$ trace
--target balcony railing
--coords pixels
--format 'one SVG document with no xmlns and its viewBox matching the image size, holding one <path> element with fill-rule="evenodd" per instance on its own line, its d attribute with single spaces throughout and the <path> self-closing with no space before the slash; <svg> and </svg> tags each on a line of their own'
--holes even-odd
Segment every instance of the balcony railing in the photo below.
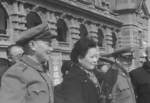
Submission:
<svg viewBox="0 0 150 103">
<path fill-rule="evenodd" d="M 0 34 L 0 47 L 7 46 L 10 44 L 10 40 L 8 39 L 10 39 L 8 35 L 4 34 Z"/>
<path fill-rule="evenodd" d="M 68 48 L 69 48 L 69 43 L 67 42 L 59 42 L 59 47 Z"/>
</svg>

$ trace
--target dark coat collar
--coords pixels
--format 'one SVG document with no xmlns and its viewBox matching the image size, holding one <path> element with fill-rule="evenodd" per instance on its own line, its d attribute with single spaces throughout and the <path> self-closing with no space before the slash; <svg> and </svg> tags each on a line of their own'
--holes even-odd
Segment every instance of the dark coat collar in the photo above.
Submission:
<svg viewBox="0 0 150 103">
<path fill-rule="evenodd" d="M 71 69 L 69 73 L 70 73 L 71 76 L 74 76 L 72 74 L 73 72 L 76 76 L 77 74 L 77 79 L 79 77 L 82 82 L 90 84 L 92 88 L 93 88 L 95 92 L 97 92 L 96 88 L 93 82 L 88 78 L 87 73 L 80 68 L 77 64 L 74 64 Z"/>
<path fill-rule="evenodd" d="M 74 64 L 71 69 L 71 71 L 75 73 L 76 75 L 83 76 L 87 76 L 86 72 L 81 69 L 77 64 Z"/>
<path fill-rule="evenodd" d="M 26 56 L 28 55 L 23 55 L 20 60 L 26 64 L 39 71 L 44 71 L 42 65 L 42 64 L 37 63 L 28 57 Z"/>
</svg>

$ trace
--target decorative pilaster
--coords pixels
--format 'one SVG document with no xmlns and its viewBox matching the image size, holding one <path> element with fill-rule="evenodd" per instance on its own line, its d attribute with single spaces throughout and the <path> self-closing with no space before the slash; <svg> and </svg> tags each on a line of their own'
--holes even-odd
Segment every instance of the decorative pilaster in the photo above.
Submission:
<svg viewBox="0 0 150 103">
<path fill-rule="evenodd" d="M 107 53 L 109 53 L 113 52 L 112 43 L 112 33 L 110 28 L 108 27 L 104 27 L 105 29 L 105 35 L 104 33 L 105 37 L 106 45 L 106 49 Z"/>
<path fill-rule="evenodd" d="M 47 11 L 46 14 L 46 19 L 49 25 L 53 35 L 57 35 L 56 28 L 57 30 L 56 23 L 57 23 L 56 18 L 54 12 L 51 12 Z"/>
<path fill-rule="evenodd" d="M 19 22 L 20 24 L 19 14 L 18 1 L 13 1 L 12 8 L 12 12 L 11 16 L 12 20 L 12 24 L 14 31 L 14 36 L 13 40 L 15 41 L 18 36 L 19 36 L 20 32 L 20 27 Z"/>
<path fill-rule="evenodd" d="M 98 43 L 98 34 L 97 36 L 98 31 L 96 25 L 92 23 L 89 25 L 89 30 L 90 28 L 89 33 L 90 37 L 97 43 Z"/>
<path fill-rule="evenodd" d="M 117 45 L 116 49 L 122 48 L 121 47 L 121 31 L 118 29 L 116 29 L 117 42 Z"/>
<path fill-rule="evenodd" d="M 19 2 L 19 8 L 20 14 L 19 15 L 20 23 L 19 21 L 20 27 L 20 33 L 27 30 L 27 27 L 24 25 L 27 23 L 26 19 L 26 15 L 24 7 L 24 2 Z"/>
<path fill-rule="evenodd" d="M 72 47 L 74 44 L 75 43 L 80 39 L 79 33 L 80 35 L 79 28 L 79 24 L 77 19 L 73 18 L 71 18 L 70 23 L 70 28 L 69 26 L 70 31 L 69 29 L 72 41 Z"/>
<path fill-rule="evenodd" d="M 57 35 L 56 29 L 57 31 L 56 22 L 57 24 L 56 18 L 54 12 L 51 12 L 47 10 L 46 15 L 46 19 L 48 23 L 51 30 L 51 32 L 53 35 Z M 53 39 L 53 45 L 54 47 L 58 47 L 58 41 L 55 39 Z"/>
</svg>

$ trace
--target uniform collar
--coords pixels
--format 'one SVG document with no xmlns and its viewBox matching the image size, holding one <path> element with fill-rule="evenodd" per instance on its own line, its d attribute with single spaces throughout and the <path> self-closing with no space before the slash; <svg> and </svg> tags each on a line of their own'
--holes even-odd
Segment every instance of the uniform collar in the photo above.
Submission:
<svg viewBox="0 0 150 103">
<path fill-rule="evenodd" d="M 39 71 L 44 71 L 42 65 L 42 64 L 37 63 L 28 57 L 26 56 L 28 55 L 23 55 L 20 60 L 27 64 L 33 68 Z"/>
<path fill-rule="evenodd" d="M 123 68 L 118 65 L 120 64 L 116 64 L 116 68 L 118 69 L 118 74 L 124 77 L 127 77 L 128 75 L 129 74 L 121 69 Z"/>
<path fill-rule="evenodd" d="M 120 68 L 118 71 L 119 75 L 123 76 L 124 77 L 130 76 L 128 74 L 128 73 L 123 72 Z"/>
</svg>

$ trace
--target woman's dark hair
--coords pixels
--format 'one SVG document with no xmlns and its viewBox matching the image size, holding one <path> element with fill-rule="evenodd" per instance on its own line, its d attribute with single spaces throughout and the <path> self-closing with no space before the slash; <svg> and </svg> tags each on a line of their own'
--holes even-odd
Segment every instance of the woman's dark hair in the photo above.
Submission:
<svg viewBox="0 0 150 103">
<path fill-rule="evenodd" d="M 96 44 L 92 39 L 88 38 L 83 38 L 85 39 L 81 39 L 77 41 L 74 45 L 74 48 L 72 49 L 70 57 L 71 59 L 74 63 L 78 63 L 79 62 L 78 59 L 79 56 L 85 57 L 87 53 L 87 51 L 91 48 L 95 48 L 96 46 Z"/>
<path fill-rule="evenodd" d="M 68 60 L 64 62 L 61 68 L 61 71 L 63 75 L 64 75 L 68 74 L 66 72 L 68 71 L 69 72 L 73 64 L 74 63 L 70 60 Z"/>
</svg>

